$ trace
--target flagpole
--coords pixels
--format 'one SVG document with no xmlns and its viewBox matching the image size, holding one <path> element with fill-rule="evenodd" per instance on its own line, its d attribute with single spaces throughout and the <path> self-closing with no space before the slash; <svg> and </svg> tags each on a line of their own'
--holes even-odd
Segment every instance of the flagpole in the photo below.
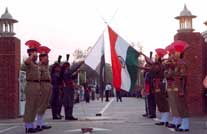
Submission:
<svg viewBox="0 0 207 134">
<path fill-rule="evenodd" d="M 105 59 L 104 57 L 104 62 L 103 69 L 104 70 L 100 69 L 101 70 L 104 72 L 100 72 L 99 85 L 100 89 L 99 89 L 101 96 L 101 100 L 103 103 L 104 91 L 106 78 L 105 63 Z M 97 8 L 97 12 L 98 12 L 100 17 L 106 25 L 106 26 L 103 31 L 103 34 L 108 27 L 109 23 L 111 23 L 118 11 L 118 8 L 117 8 L 112 16 L 112 17 L 109 22 L 106 21 L 102 15 L 98 10 Z M 105 54 L 103 55 L 105 56 Z"/>
</svg>

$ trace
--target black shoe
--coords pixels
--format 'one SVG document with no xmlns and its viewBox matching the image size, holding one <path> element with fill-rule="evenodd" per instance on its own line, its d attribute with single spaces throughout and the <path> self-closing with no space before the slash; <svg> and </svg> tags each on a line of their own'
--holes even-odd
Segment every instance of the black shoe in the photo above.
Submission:
<svg viewBox="0 0 207 134">
<path fill-rule="evenodd" d="M 38 126 L 35 128 L 37 132 L 44 130 L 39 126 Z"/>
<path fill-rule="evenodd" d="M 79 120 L 77 118 L 71 117 L 67 117 L 69 118 L 65 118 L 65 120 Z"/>
<path fill-rule="evenodd" d="M 53 120 L 59 120 L 63 119 L 59 116 L 55 116 L 57 117 L 53 117 Z"/>
<path fill-rule="evenodd" d="M 188 132 L 190 130 L 188 129 L 176 128 L 175 127 L 175 131 L 180 132 Z"/>
<path fill-rule="evenodd" d="M 152 119 L 157 117 L 154 115 L 150 115 L 149 114 L 148 118 Z"/>
<path fill-rule="evenodd" d="M 181 124 L 179 124 L 175 126 L 177 127 L 175 128 L 179 128 L 181 125 Z"/>
<path fill-rule="evenodd" d="M 58 117 L 63 118 L 64 116 L 60 114 L 59 116 L 58 114 Z"/>
<path fill-rule="evenodd" d="M 26 128 L 25 131 L 27 133 L 34 133 L 39 132 L 34 128 Z"/>
<path fill-rule="evenodd" d="M 160 126 L 166 125 L 164 126 L 168 126 L 168 122 L 159 122 L 157 123 L 154 124 Z"/>
<path fill-rule="evenodd" d="M 175 128 L 178 127 L 174 124 L 169 123 L 167 126 L 169 128 Z"/>
<path fill-rule="evenodd" d="M 53 128 L 51 126 L 47 125 L 43 125 L 41 126 L 37 126 L 37 128 L 44 130 L 44 129 L 48 129 Z"/>
</svg>

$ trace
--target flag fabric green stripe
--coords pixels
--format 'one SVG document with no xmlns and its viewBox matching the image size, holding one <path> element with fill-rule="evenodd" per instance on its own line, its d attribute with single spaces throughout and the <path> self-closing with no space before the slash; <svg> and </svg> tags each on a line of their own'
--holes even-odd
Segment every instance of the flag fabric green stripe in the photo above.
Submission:
<svg viewBox="0 0 207 134">
<path fill-rule="evenodd" d="M 138 53 L 135 49 L 130 46 L 129 46 L 127 50 L 126 61 L 125 60 L 127 68 L 127 69 L 129 73 L 131 80 L 131 85 L 130 90 L 133 90 L 135 86 L 137 80 L 138 74 L 137 75 L 138 71 Z"/>
</svg>

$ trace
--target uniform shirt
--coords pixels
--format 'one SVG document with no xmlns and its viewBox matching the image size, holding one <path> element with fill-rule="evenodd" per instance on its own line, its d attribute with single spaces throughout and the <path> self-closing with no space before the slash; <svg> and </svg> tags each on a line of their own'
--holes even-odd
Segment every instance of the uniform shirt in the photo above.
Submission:
<svg viewBox="0 0 207 134">
<path fill-rule="evenodd" d="M 26 80 L 29 81 L 39 81 L 40 79 L 40 70 L 38 65 L 32 62 L 29 64 L 25 64 L 26 68 Z"/>
<path fill-rule="evenodd" d="M 49 70 L 49 66 L 47 65 L 39 65 L 40 67 L 40 74 L 41 72 L 40 79 L 42 81 L 46 81 L 50 82 L 51 80 L 51 78 Z"/>
<path fill-rule="evenodd" d="M 63 80 L 65 84 L 65 86 L 74 88 L 74 81 L 77 77 L 77 75 L 74 75 L 72 71 L 69 70 L 65 70 L 63 73 Z"/>
<path fill-rule="evenodd" d="M 61 85 L 62 85 L 62 78 L 60 72 L 55 72 L 51 74 L 51 78 L 52 84 L 53 86 L 57 86 L 57 87 Z"/>
<path fill-rule="evenodd" d="M 49 70 L 49 66 L 47 65 L 39 65 L 40 67 L 40 83 L 41 89 L 49 89 L 49 91 L 52 87 L 51 82 L 51 78 Z"/>
</svg>

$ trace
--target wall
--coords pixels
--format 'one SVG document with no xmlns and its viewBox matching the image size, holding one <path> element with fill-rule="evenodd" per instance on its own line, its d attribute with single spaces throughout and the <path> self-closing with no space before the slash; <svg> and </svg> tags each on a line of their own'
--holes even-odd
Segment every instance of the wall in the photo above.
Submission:
<svg viewBox="0 0 207 134">
<path fill-rule="evenodd" d="M 20 67 L 20 40 L 14 37 L 0 37 L 0 84 L 0 118 L 14 118 L 18 117 L 19 113 L 19 90 L 18 79 Z"/>
</svg>

